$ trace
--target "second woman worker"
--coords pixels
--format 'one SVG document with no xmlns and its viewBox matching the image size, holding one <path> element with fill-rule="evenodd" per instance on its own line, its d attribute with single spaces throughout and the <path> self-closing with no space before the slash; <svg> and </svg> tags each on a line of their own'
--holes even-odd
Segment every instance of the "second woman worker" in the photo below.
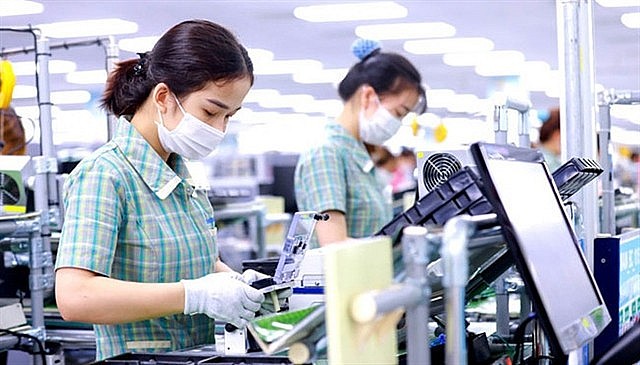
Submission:
<svg viewBox="0 0 640 365">
<path fill-rule="evenodd" d="M 411 112 L 423 113 L 426 109 L 425 92 L 419 72 L 405 57 L 395 53 L 381 51 L 379 43 L 367 40 L 357 40 L 352 49 L 360 61 L 352 66 L 337 88 L 344 105 L 336 120 L 327 124 L 324 138 L 320 143 L 300 155 L 295 174 L 295 190 L 298 209 L 319 211 L 328 214 L 331 219 L 316 226 L 318 243 L 322 246 L 347 239 L 371 236 L 392 219 L 392 205 L 383 196 L 383 188 L 376 178 L 374 165 L 364 144 L 381 145 L 395 134 L 401 126 L 401 119 Z"/>
</svg>

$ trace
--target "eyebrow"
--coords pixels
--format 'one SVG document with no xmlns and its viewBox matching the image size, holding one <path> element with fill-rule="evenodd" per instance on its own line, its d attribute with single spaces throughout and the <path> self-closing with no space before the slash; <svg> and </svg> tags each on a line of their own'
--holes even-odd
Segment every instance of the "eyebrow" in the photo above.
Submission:
<svg viewBox="0 0 640 365">
<path fill-rule="evenodd" d="M 226 109 L 230 109 L 230 107 L 221 101 L 216 99 L 207 98 L 206 100 L 210 103 L 214 104 L 221 108 Z M 241 107 L 239 107 L 234 110 L 237 111 L 241 109 Z"/>
</svg>

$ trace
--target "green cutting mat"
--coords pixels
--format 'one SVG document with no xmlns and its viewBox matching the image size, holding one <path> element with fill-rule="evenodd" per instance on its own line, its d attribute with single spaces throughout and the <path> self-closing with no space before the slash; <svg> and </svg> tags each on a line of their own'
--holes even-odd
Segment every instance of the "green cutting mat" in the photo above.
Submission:
<svg viewBox="0 0 640 365">
<path fill-rule="evenodd" d="M 319 305 L 288 312 L 277 313 L 256 318 L 252 321 L 252 325 L 262 341 L 266 343 L 270 343 L 282 336 L 292 329 L 305 318 L 317 309 Z"/>
</svg>

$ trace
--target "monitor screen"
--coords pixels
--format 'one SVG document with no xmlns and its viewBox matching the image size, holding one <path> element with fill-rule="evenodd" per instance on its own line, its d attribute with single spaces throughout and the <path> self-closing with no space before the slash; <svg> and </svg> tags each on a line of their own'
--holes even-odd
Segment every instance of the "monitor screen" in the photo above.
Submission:
<svg viewBox="0 0 640 365">
<path fill-rule="evenodd" d="M 563 208 L 558 192 L 539 151 L 504 145 L 477 143 L 471 146 L 471 150 L 481 176 L 486 197 L 494 207 L 503 230 L 503 234 L 534 305 L 534 309 L 544 328 L 552 348 L 552 352 L 568 354 L 596 336 L 610 320 L 606 307 L 586 261 L 578 245 L 576 237 Z"/>
</svg>

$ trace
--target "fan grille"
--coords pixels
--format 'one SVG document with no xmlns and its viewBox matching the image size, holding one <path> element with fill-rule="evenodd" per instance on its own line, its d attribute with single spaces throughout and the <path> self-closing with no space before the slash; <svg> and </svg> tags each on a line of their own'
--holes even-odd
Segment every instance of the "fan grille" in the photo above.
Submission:
<svg viewBox="0 0 640 365">
<path fill-rule="evenodd" d="M 18 203 L 21 196 L 19 187 L 15 179 L 8 175 L 4 173 L 0 173 L 0 206 L 7 205 L 14 205 Z"/>
<path fill-rule="evenodd" d="M 446 152 L 439 152 L 428 156 L 423 165 L 423 182 L 428 192 L 436 188 L 449 179 L 449 177 L 461 169 L 462 165 L 461 161 L 454 155 Z"/>
</svg>

